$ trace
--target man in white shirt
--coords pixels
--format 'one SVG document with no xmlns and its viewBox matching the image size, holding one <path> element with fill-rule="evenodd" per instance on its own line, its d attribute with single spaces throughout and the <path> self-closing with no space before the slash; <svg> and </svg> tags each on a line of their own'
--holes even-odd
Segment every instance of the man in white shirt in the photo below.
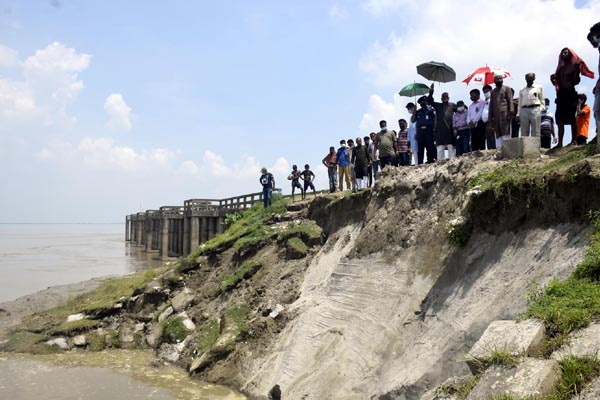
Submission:
<svg viewBox="0 0 600 400">
<path fill-rule="evenodd" d="M 541 112 L 545 109 L 543 89 L 541 86 L 535 85 L 534 86 L 535 74 L 531 72 L 525 75 L 525 79 L 527 84 L 520 92 L 519 96 L 518 109 L 521 131 L 523 137 L 530 136 L 539 137 L 541 129 L 540 123 L 541 121 Z"/>
<path fill-rule="evenodd" d="M 480 98 L 480 93 L 479 89 L 474 89 L 470 91 L 470 98 L 473 102 L 469 105 L 467 113 L 467 123 L 471 131 L 471 150 L 485 150 L 485 129 L 484 122 L 482 119 L 483 112 L 487 102 Z"/>
</svg>

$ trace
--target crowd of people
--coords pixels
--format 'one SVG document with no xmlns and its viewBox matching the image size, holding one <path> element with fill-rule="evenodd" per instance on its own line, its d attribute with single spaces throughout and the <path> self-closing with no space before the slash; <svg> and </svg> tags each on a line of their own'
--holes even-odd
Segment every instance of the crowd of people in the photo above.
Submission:
<svg viewBox="0 0 600 400">
<path fill-rule="evenodd" d="M 592 110 L 588 104 L 586 94 L 577 92 L 576 87 L 579 83 L 581 75 L 594 79 L 594 74 L 582 58 L 570 48 L 564 48 L 559 52 L 557 68 L 549 78 L 556 90 L 556 115 L 549 112 L 550 100 L 544 96 L 543 88 L 535 84 L 536 76 L 533 72 L 525 74 L 525 85 L 515 97 L 515 90 L 504 84 L 503 75 L 494 75 L 494 87 L 488 84 L 480 90 L 476 88 L 469 91 L 470 105 L 463 101 L 451 102 L 448 92 L 441 93 L 441 102 L 434 101 L 434 84 L 430 86 L 429 95 L 420 97 L 417 101 L 418 106 L 411 102 L 405 105 L 411 120 L 398 119 L 398 131 L 388 128 L 385 119 L 379 122 L 379 132 L 355 139 L 341 140 L 338 149 L 332 146 L 322 161 L 328 172 L 330 192 L 348 190 L 359 191 L 372 186 L 379 171 L 390 166 L 411 166 L 463 155 L 473 151 L 499 148 L 505 140 L 521 136 L 540 137 L 540 148 L 550 149 L 553 142 L 557 147 L 563 147 L 565 125 L 571 125 L 572 145 L 582 145 L 587 143 Z M 292 202 L 296 188 L 300 189 L 302 200 L 306 195 L 306 190 L 311 188 L 316 196 L 313 180 L 315 176 L 307 164 L 304 171 L 299 172 L 296 166 L 287 178 L 292 181 Z M 274 178 L 263 168 L 262 180 L 265 208 L 270 202 L 270 192 L 275 187 Z M 593 90 L 594 98 L 593 112 L 596 123 L 596 134 L 600 133 L 600 77 Z M 587 39 L 593 47 L 600 50 L 600 22 L 590 28 Z M 304 182 L 304 187 L 299 183 L 301 178 Z"/>
</svg>

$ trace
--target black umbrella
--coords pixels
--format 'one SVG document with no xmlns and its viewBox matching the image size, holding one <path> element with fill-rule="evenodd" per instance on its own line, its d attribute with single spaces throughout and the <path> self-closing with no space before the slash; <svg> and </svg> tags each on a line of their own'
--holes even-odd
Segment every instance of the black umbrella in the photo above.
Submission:
<svg viewBox="0 0 600 400">
<path fill-rule="evenodd" d="M 444 63 L 432 61 L 431 62 L 423 63 L 417 66 L 417 70 L 418 74 L 422 76 L 431 81 L 440 82 L 450 82 L 456 80 L 456 74 L 454 70 L 450 67 Z"/>
</svg>

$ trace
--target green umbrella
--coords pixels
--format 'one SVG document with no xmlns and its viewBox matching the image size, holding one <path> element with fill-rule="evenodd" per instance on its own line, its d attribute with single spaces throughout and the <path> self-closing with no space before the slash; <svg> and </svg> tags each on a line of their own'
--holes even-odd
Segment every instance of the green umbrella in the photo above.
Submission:
<svg viewBox="0 0 600 400">
<path fill-rule="evenodd" d="M 415 97 L 415 96 L 428 94 L 430 89 L 429 86 L 426 85 L 422 83 L 411 83 L 402 88 L 399 93 L 400 96 L 411 97 Z"/>
</svg>

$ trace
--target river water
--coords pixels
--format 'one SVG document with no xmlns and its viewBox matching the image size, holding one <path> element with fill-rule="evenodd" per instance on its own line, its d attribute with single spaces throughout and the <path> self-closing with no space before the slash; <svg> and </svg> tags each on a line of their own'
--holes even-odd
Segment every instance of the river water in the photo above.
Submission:
<svg viewBox="0 0 600 400">
<path fill-rule="evenodd" d="M 124 240 L 124 224 L 0 224 L 0 302 L 10 301 L 22 296 L 45 289 L 50 286 L 75 283 L 97 277 L 113 275 L 122 275 L 161 265 L 160 261 L 148 257 L 136 247 L 130 248 Z"/>
<path fill-rule="evenodd" d="M 108 351 L 97 353 L 75 352 L 49 356 L 29 356 L 0 353 L 0 399 L 37 400 L 41 398 L 55 400 L 127 400 L 144 399 L 167 400 L 231 400 L 244 398 L 227 388 L 190 379 L 184 371 L 175 367 L 152 368 L 148 365 L 154 356 L 152 352 Z M 0 304 L 54 286 L 80 282 L 98 277 L 120 275 L 161 266 L 162 262 L 149 257 L 137 247 L 130 247 L 124 240 L 124 224 L 0 224 Z"/>
</svg>

